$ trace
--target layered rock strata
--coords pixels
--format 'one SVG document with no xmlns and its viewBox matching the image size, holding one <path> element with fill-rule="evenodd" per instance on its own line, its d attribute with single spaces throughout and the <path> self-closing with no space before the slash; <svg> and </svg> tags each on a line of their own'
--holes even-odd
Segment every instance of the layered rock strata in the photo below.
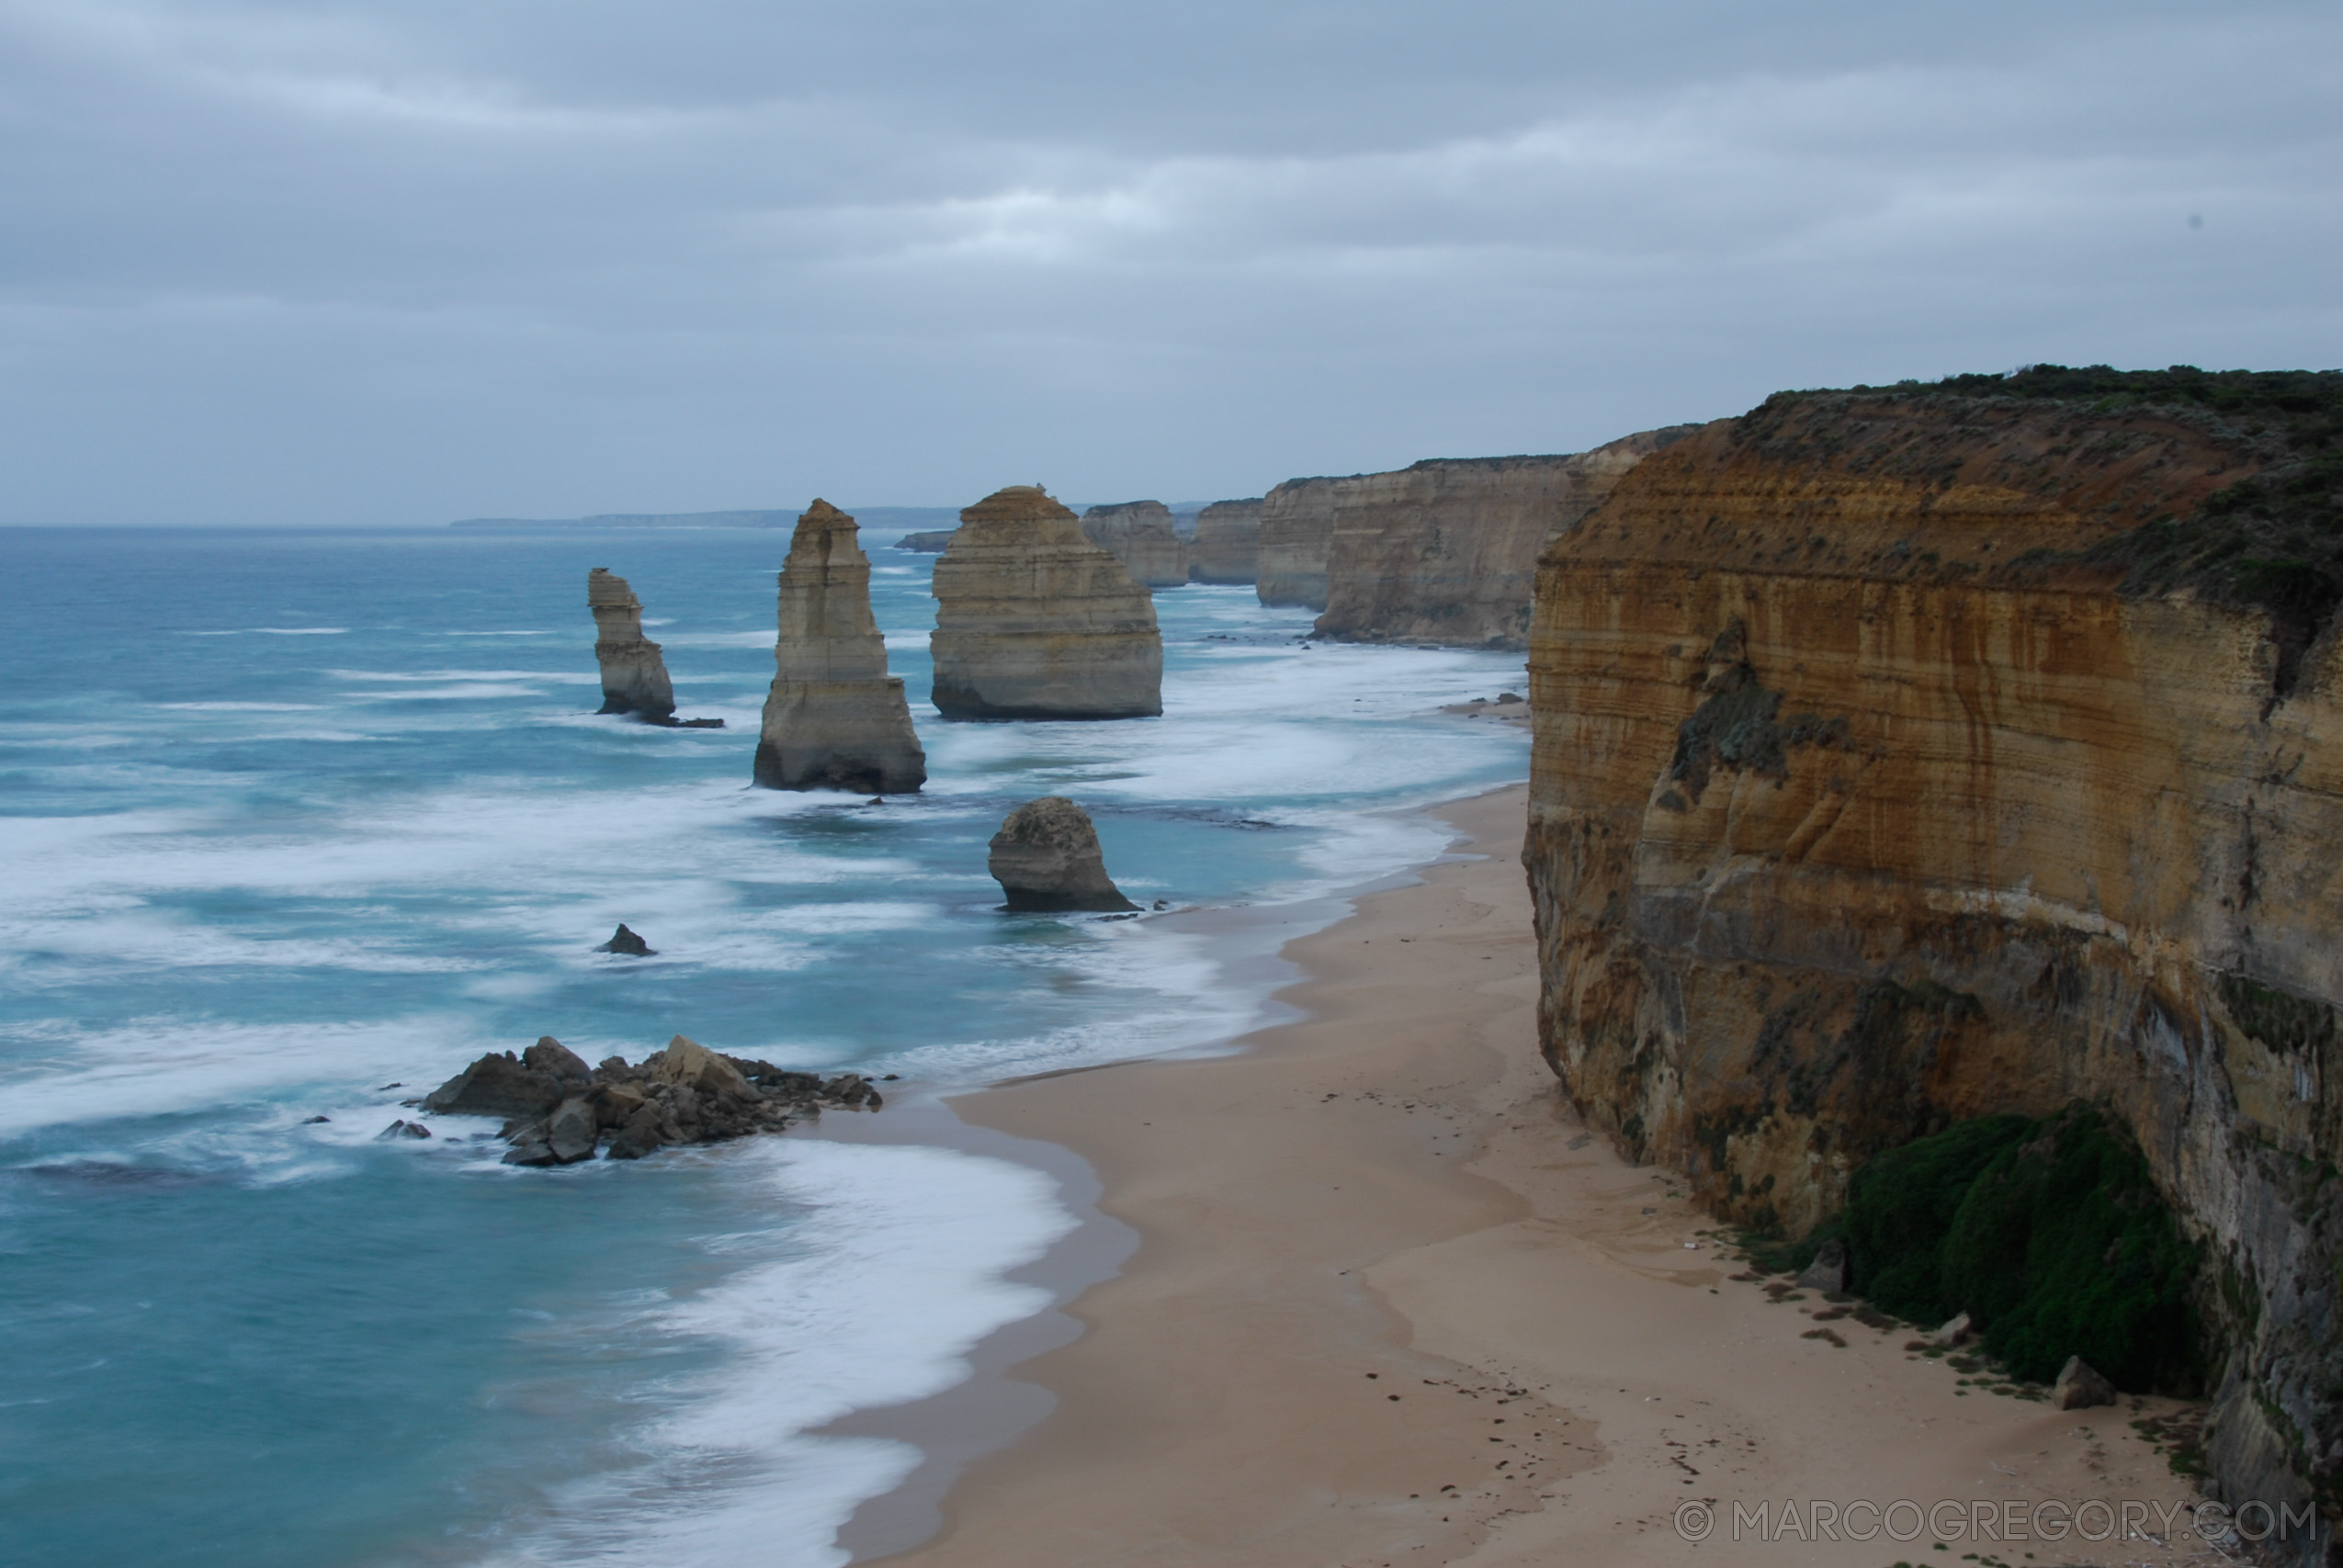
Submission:
<svg viewBox="0 0 2343 1568">
<path fill-rule="evenodd" d="M 600 713 L 632 715 L 659 722 L 671 718 L 676 706 L 660 646 L 643 637 L 641 624 L 642 608 L 626 580 L 599 566 L 589 572 L 589 607 L 598 629 L 595 649 L 605 699 Z"/>
<path fill-rule="evenodd" d="M 870 565 L 859 545 L 855 519 L 818 498 L 798 520 L 778 581 L 776 670 L 764 706 L 753 769 L 754 783 L 769 788 L 847 790 L 866 795 L 914 792 L 925 780 L 924 754 L 913 730 L 902 680 L 888 675 L 884 638 L 875 623 L 869 597 Z"/>
<path fill-rule="evenodd" d="M 826 1079 L 760 1061 L 727 1056 L 680 1035 L 634 1067 L 617 1055 L 592 1068 L 556 1040 L 545 1036 L 516 1059 L 511 1052 L 485 1055 L 422 1100 L 424 1111 L 504 1118 L 507 1165 L 562 1166 L 594 1157 L 637 1159 L 664 1145 L 720 1142 L 761 1132 L 777 1132 L 831 1108 L 877 1111 L 882 1097 L 861 1075 L 843 1074 Z"/>
<path fill-rule="evenodd" d="M 1102 850 L 1090 817 L 1067 796 L 1046 796 L 1025 803 L 1007 817 L 990 844 L 989 871 L 1001 886 L 1011 911 L 1131 910 L 1138 908 L 1121 893 L 1104 869 Z"/>
<path fill-rule="evenodd" d="M 2282 592 L 2259 609 L 2194 586 L 2145 592 L 2138 568 L 2185 519 L 2219 513 L 2269 456 L 2249 420 L 2083 402 L 1888 393 L 1787 395 L 1649 456 L 1543 555 L 1530 647 L 1535 746 L 1527 864 L 1543 969 L 1543 1048 L 1584 1112 L 1634 1155 L 1681 1168 L 1719 1214 L 1798 1235 L 1840 1204 L 1849 1175 L 1872 1155 L 1964 1118 L 2100 1101 L 2125 1122 L 2203 1253 L 2217 1368 L 2209 1455 L 2230 1500 L 2317 1501 L 2330 1526 L 2343 1499 L 2343 1209 L 2321 1195 L 2343 1157 L 2342 944 L 2343 644 Z"/>
<path fill-rule="evenodd" d="M 1696 427 L 1681 426 L 1633 435 L 1579 455 L 1425 460 L 1398 471 L 1331 481 L 1325 605 L 1314 635 L 1335 640 L 1526 648 L 1538 556 L 1549 539 L 1601 505 L 1622 478 L 1645 457 Z"/>
<path fill-rule="evenodd" d="M 1213 502 L 1200 511 L 1189 547 L 1190 580 L 1195 582 L 1233 585 L 1256 583 L 1259 573 L 1260 538 L 1263 501 L 1257 498 Z"/>
<path fill-rule="evenodd" d="M 1256 587 L 1259 603 L 1267 606 L 1296 606 L 1323 612 L 1328 603 L 1327 566 L 1333 524 L 1333 510 L 1338 479 L 1320 477 L 1290 479 L 1273 488 L 1262 500 L 1256 540 Z"/>
<path fill-rule="evenodd" d="M 1162 653 L 1151 597 L 1112 554 L 1084 538 L 1074 514 L 1035 485 L 1004 488 L 962 513 L 962 524 L 933 571 L 938 621 L 931 640 L 934 674 L 932 701 L 945 717 L 956 719 L 1110 719 L 1160 715 Z"/>
<path fill-rule="evenodd" d="M 1159 501 L 1141 501 L 1090 507 L 1081 516 L 1081 534 L 1092 542 L 1115 555 L 1135 581 L 1150 590 L 1184 585 L 1189 578 L 1186 547 L 1177 531 L 1172 512 Z"/>
</svg>

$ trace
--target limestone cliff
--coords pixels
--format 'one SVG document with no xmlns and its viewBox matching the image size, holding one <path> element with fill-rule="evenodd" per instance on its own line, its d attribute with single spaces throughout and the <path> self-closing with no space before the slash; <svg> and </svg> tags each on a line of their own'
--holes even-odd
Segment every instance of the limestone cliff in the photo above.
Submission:
<svg viewBox="0 0 2343 1568">
<path fill-rule="evenodd" d="M 1547 540 L 1602 503 L 1617 482 L 1646 457 L 1696 427 L 1681 426 L 1633 435 L 1579 455 L 1421 460 L 1404 470 L 1332 480 L 1325 609 L 1314 633 L 1329 639 L 1522 648 L 1527 642 L 1537 558 Z"/>
<path fill-rule="evenodd" d="M 1323 612 L 1328 603 L 1327 565 L 1332 528 L 1335 488 L 1341 481 L 1330 478 L 1292 479 L 1273 488 L 1262 500 L 1257 536 L 1257 596 L 1262 605 L 1303 607 Z"/>
<path fill-rule="evenodd" d="M 895 548 L 916 553 L 941 553 L 949 544 L 954 530 L 931 530 L 906 534 L 897 541 Z"/>
<path fill-rule="evenodd" d="M 644 637 L 641 626 L 642 608 L 626 580 L 603 568 L 594 568 L 589 574 L 589 607 L 597 626 L 596 652 L 605 700 L 601 714 L 630 714 L 654 720 L 671 719 L 675 706 L 670 679 L 664 668 L 660 645 Z"/>
<path fill-rule="evenodd" d="M 1200 511 L 1189 547 L 1191 581 L 1217 584 L 1254 584 L 1258 578 L 1262 502 L 1261 498 L 1214 502 Z"/>
<path fill-rule="evenodd" d="M 2206 1314 L 2219 1340 L 2210 1458 L 2231 1500 L 2316 1497 L 2331 1524 L 2343 1499 L 2343 1212 L 2326 1185 L 2343 1156 L 2342 943 L 2343 651 L 2331 623 L 2335 580 L 2237 521 L 2275 495 L 2337 518 L 2331 446 L 2343 393 L 2311 378 L 2326 414 L 2290 412 L 2285 396 L 2233 412 L 2178 368 L 2145 393 L 2059 398 L 2057 378 L 1965 378 L 1949 389 L 1785 395 L 1649 456 L 1542 557 L 1530 650 L 1535 727 L 1528 866 L 1544 975 L 1541 1029 L 1547 1055 L 1588 1116 L 1636 1155 L 1681 1168 L 1721 1214 L 1799 1235 L 1840 1203 L 1849 1174 L 1873 1155 L 1958 1119 L 2100 1100 L 2127 1122 L 2206 1257 Z"/>
<path fill-rule="evenodd" d="M 957 719 L 1105 719 L 1160 716 L 1162 651 L 1151 598 L 1112 554 L 1085 539 L 1074 513 L 1036 486 L 1012 486 L 970 507 L 933 571 L 938 621 L 931 640 L 934 671 L 933 702 L 946 717 Z"/>
<path fill-rule="evenodd" d="M 870 563 L 859 546 L 855 519 L 817 498 L 798 520 L 778 582 L 776 670 L 764 707 L 754 766 L 754 782 L 770 788 L 848 790 L 866 795 L 916 792 L 925 780 L 924 756 L 912 728 L 901 679 L 888 676 L 885 643 L 870 610 Z"/>
<path fill-rule="evenodd" d="M 1189 581 L 1185 544 L 1177 532 L 1172 512 L 1159 501 L 1143 501 L 1090 507 L 1082 515 L 1081 526 L 1083 536 L 1115 555 L 1136 581 L 1151 590 L 1183 585 Z"/>
</svg>

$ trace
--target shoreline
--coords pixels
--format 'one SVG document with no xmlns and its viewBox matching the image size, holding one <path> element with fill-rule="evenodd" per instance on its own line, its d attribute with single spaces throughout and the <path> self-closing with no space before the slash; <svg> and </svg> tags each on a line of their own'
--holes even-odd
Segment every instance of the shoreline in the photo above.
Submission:
<svg viewBox="0 0 2343 1568">
<path fill-rule="evenodd" d="M 2184 1529 L 2193 1492 L 2128 1425 L 2178 1402 L 2126 1399 L 2117 1408 L 2064 1412 L 1965 1386 L 1956 1370 L 1907 1349 L 1910 1330 L 1871 1329 L 1823 1303 L 1750 1279 L 1668 1172 L 1627 1165 L 1583 1127 L 1535 1050 L 1536 972 L 1522 879 L 1514 858 L 1527 792 L 1522 785 L 1423 809 L 1460 840 L 1400 884 L 1353 894 L 1352 914 L 1285 944 L 1286 1018 L 1232 1042 L 1233 1054 L 1121 1062 L 957 1094 L 936 1104 L 993 1149 L 1065 1150 L 1057 1175 L 1083 1224 L 1058 1252 L 1021 1274 L 1053 1283 L 1058 1305 L 1003 1331 L 973 1357 L 978 1373 L 940 1399 L 864 1414 L 829 1429 L 872 1432 L 919 1441 L 928 1459 L 907 1488 L 865 1505 L 839 1538 L 855 1560 L 987 1568 L 989 1564 L 1677 1563 L 1692 1551 L 1870 1567 L 2026 1548 L 1956 1537 L 1686 1541 L 1671 1527 L 1683 1505 L 2139 1498 L 2183 1522 L 2163 1540 L 2044 1545 L 2038 1561 L 2221 1562 Z M 957 1444 L 913 1435 L 957 1396 Z"/>
</svg>

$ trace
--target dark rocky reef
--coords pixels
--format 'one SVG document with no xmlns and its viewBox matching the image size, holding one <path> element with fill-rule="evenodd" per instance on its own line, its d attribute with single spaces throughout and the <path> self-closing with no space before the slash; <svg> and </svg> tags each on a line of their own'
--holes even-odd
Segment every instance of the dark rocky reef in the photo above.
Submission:
<svg viewBox="0 0 2343 1568">
<path fill-rule="evenodd" d="M 511 1052 L 483 1055 L 421 1101 L 428 1112 L 504 1118 L 507 1165 L 560 1166 L 595 1157 L 637 1159 L 663 1146 L 719 1142 L 784 1128 L 831 1108 L 876 1111 L 883 1104 L 879 1093 L 860 1075 L 843 1074 L 828 1078 L 719 1054 L 679 1035 L 637 1066 L 613 1056 L 594 1068 L 549 1035 L 516 1057 Z"/>
</svg>

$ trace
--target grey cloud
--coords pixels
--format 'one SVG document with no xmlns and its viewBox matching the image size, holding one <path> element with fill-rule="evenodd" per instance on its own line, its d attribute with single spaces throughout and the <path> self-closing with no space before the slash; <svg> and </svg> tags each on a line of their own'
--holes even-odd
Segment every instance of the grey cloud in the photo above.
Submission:
<svg viewBox="0 0 2343 1568">
<path fill-rule="evenodd" d="M 430 522 L 462 514 L 794 504 L 817 491 L 849 502 L 946 502 L 1036 475 L 1076 498 L 1251 494 L 1292 473 L 1391 466 L 1425 455 L 1579 447 L 1643 425 L 1738 411 L 1774 388 L 2067 360 L 2337 363 L 2343 19 L 2326 5 L 1980 6 L 1910 17 L 1874 5 L 1486 6 L 360 4 L 322 7 L 0 3 L 0 521 Z"/>
</svg>

